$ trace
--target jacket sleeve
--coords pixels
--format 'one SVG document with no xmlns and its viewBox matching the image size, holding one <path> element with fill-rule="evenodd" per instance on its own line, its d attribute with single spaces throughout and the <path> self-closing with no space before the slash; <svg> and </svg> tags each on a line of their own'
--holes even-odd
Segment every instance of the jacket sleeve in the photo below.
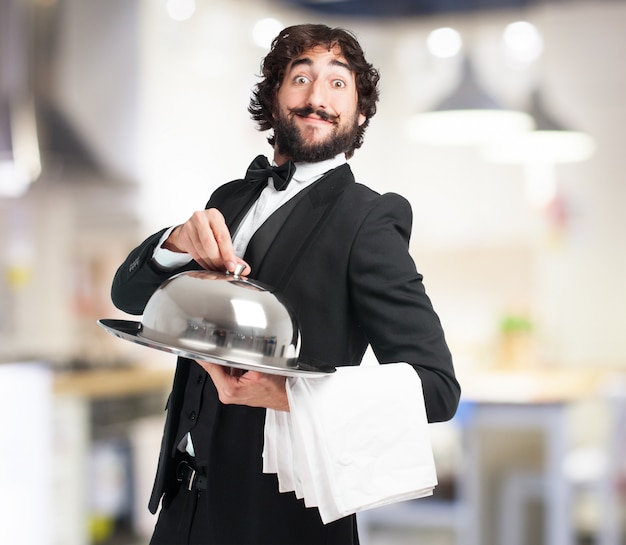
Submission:
<svg viewBox="0 0 626 545">
<path fill-rule="evenodd" d="M 394 194 L 387 194 L 382 196 L 372 208 L 363 222 L 354 241 L 350 259 L 350 283 L 357 314 L 374 352 L 381 363 L 404 362 L 411 364 L 419 375 L 422 383 L 428 420 L 432 422 L 449 420 L 455 413 L 460 397 L 460 386 L 455 377 L 451 354 L 447 345 L 441 323 L 425 291 L 421 274 L 417 271 L 408 249 L 411 227 L 412 215 L 409 203 L 404 198 Z"/>
<path fill-rule="evenodd" d="M 130 314 L 141 315 L 150 297 L 165 280 L 178 273 L 190 270 L 201 270 L 200 265 L 193 260 L 184 266 L 174 269 L 164 269 L 158 266 L 152 259 L 154 251 L 162 236 L 168 228 L 164 228 L 148 238 L 132 251 L 116 272 L 112 283 L 111 296 L 114 305 L 121 310 Z M 218 208 L 232 196 L 233 191 L 242 185 L 230 182 L 217 189 L 211 196 L 204 209 L 212 207 Z"/>
<path fill-rule="evenodd" d="M 125 261 L 120 265 L 114 277 L 111 290 L 111 297 L 115 306 L 121 310 L 130 314 L 137 315 L 142 314 L 147 303 L 151 296 L 163 282 L 175 274 L 186 270 L 199 269 L 198 264 L 194 261 L 183 267 L 172 270 L 166 270 L 159 267 L 152 259 L 155 248 L 166 229 L 162 230 L 149 237 L 129 254 Z"/>
</svg>

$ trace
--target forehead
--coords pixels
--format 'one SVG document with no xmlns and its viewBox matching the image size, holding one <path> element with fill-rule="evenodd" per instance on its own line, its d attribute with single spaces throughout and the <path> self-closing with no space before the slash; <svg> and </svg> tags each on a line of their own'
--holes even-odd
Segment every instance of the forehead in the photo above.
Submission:
<svg viewBox="0 0 626 545">
<path fill-rule="evenodd" d="M 343 55 L 340 46 L 335 45 L 330 48 L 322 45 L 318 45 L 305 50 L 298 56 L 290 61 L 288 68 L 288 72 L 300 66 L 333 67 L 352 72 L 347 61 Z"/>
</svg>

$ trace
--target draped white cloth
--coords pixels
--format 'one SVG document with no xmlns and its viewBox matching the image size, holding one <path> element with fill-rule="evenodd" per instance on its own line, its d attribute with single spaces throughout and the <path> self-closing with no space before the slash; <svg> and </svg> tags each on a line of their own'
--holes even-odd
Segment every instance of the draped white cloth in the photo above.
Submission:
<svg viewBox="0 0 626 545">
<path fill-rule="evenodd" d="M 371 366 L 341 367 L 330 376 L 318 378 L 291 377 L 287 379 L 287 391 L 291 412 L 268 410 L 265 423 L 265 439 L 263 455 L 263 472 L 277 474 L 281 493 L 292 491 L 310 507 L 317 507 L 325 524 L 359 511 L 400 501 L 430 496 L 437 483 L 437 479 L 420 378 L 414 369 L 406 362 Z"/>
</svg>

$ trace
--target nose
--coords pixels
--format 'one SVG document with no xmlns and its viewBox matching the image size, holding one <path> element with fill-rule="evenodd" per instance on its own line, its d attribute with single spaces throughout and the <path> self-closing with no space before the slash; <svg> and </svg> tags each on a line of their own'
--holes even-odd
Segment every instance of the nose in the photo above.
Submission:
<svg viewBox="0 0 626 545">
<path fill-rule="evenodd" d="M 309 88 L 308 105 L 315 109 L 325 109 L 327 105 L 326 103 L 327 101 L 326 90 L 324 84 L 321 80 L 317 79 L 312 82 Z"/>
</svg>

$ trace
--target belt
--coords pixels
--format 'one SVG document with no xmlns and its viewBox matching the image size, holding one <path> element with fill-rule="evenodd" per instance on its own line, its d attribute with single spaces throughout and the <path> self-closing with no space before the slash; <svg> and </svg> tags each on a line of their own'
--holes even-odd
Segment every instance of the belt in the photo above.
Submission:
<svg viewBox="0 0 626 545">
<path fill-rule="evenodd" d="M 207 477 L 198 473 L 198 471 L 191 466 L 188 461 L 184 460 L 179 462 L 176 471 L 176 480 L 184 484 L 189 491 L 196 490 L 207 490 Z"/>
</svg>

